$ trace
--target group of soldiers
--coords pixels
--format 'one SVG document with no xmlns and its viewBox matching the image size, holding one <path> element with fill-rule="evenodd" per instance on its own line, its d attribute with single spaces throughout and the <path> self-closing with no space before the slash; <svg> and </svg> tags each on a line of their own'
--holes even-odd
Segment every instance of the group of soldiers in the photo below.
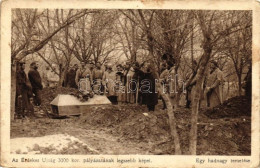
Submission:
<svg viewBox="0 0 260 168">
<path fill-rule="evenodd" d="M 124 64 L 118 64 L 115 66 L 109 63 L 102 67 L 100 63 L 92 64 L 86 64 L 85 62 L 81 62 L 79 67 L 76 63 L 69 69 L 62 84 L 65 87 L 75 88 L 87 93 L 92 92 L 95 94 L 106 95 L 113 104 L 132 103 L 145 104 L 149 111 L 154 111 L 155 107 L 158 103 L 158 99 L 162 93 L 158 93 L 157 85 L 156 82 L 164 83 L 165 90 L 169 95 L 169 87 L 172 83 L 170 78 L 174 78 L 176 74 L 174 61 L 170 60 L 164 55 L 162 58 L 162 62 L 160 68 L 160 76 L 156 75 L 156 71 L 152 63 L 146 62 L 142 64 L 128 61 Z M 41 93 L 43 86 L 48 87 L 56 87 L 60 81 L 56 66 L 52 64 L 51 68 L 46 68 L 46 72 L 43 73 L 43 82 L 38 70 L 38 66 L 37 62 L 31 63 L 27 78 L 25 71 L 25 62 L 19 62 L 17 68 L 17 84 L 16 105 L 19 117 L 24 117 L 27 115 L 33 115 L 33 104 L 38 107 L 41 103 Z M 203 79 L 202 91 L 200 101 L 200 107 L 213 107 L 223 102 L 223 73 L 216 62 L 210 62 L 205 76 Z M 189 86 L 186 86 L 186 107 L 190 108 L 196 82 L 196 77 Z M 164 109 L 166 108 L 166 104 L 163 99 Z"/>
<path fill-rule="evenodd" d="M 148 89 L 141 85 L 143 78 L 153 82 L 155 81 L 155 77 L 149 72 L 142 70 L 142 65 L 136 62 L 132 63 L 130 61 L 123 64 L 118 64 L 114 67 L 112 64 L 108 63 L 102 68 L 100 63 L 92 64 L 85 64 L 85 62 L 80 62 L 80 67 L 76 64 L 69 70 L 65 78 L 64 86 L 67 87 L 78 88 L 80 91 L 88 93 L 89 92 L 95 92 L 93 94 L 106 95 L 110 101 L 114 104 L 131 103 L 138 103 L 147 105 L 149 110 L 153 110 L 158 101 L 158 97 L 155 91 L 155 84 L 152 85 L 152 90 L 148 93 L 142 92 L 142 90 Z"/>
<path fill-rule="evenodd" d="M 158 101 L 154 89 L 151 94 L 149 93 L 143 93 L 133 88 L 140 88 L 139 84 L 142 79 L 147 78 L 154 82 L 154 78 L 151 74 L 151 72 L 146 73 L 141 70 L 141 66 L 135 62 L 133 67 L 130 61 L 123 65 L 121 64 L 116 65 L 116 70 L 112 64 L 106 64 L 105 69 L 101 67 L 101 63 L 91 64 L 86 64 L 85 62 L 81 62 L 79 67 L 77 63 L 69 69 L 65 76 L 62 86 L 78 89 L 84 93 L 94 92 L 94 94 L 106 95 L 113 104 L 130 103 L 137 103 L 146 104 L 149 110 L 153 110 Z M 16 112 L 16 117 L 21 118 L 34 116 L 34 106 L 40 106 L 42 98 L 41 97 L 43 87 L 56 87 L 60 81 L 60 77 L 57 72 L 57 65 L 53 64 L 45 69 L 41 76 L 38 70 L 39 66 L 37 62 L 32 62 L 30 65 L 30 69 L 27 76 L 25 72 L 25 62 L 17 62 L 16 85 L 16 98 L 15 102 Z M 154 84 L 152 88 L 156 88 Z"/>
<path fill-rule="evenodd" d="M 180 101 L 176 93 L 180 92 L 178 86 L 183 87 L 181 95 L 185 95 L 185 103 L 186 108 L 190 108 L 195 94 L 195 86 L 197 82 L 197 78 L 196 74 L 194 74 L 194 78 L 188 86 L 182 79 L 179 79 L 179 76 L 176 71 L 175 65 L 175 61 L 172 56 L 168 54 L 164 54 L 162 57 L 162 64 L 161 68 L 160 81 L 163 82 L 164 88 L 169 95 L 171 100 L 173 104 L 179 104 Z M 223 93 L 224 77 L 223 73 L 220 69 L 217 62 L 211 60 L 206 68 L 206 72 L 202 80 L 203 80 L 201 88 L 199 106 L 201 108 L 211 108 L 223 103 Z M 198 67 L 197 62 L 194 60 L 192 64 L 192 73 L 195 73 Z M 166 104 L 163 99 L 163 108 L 166 109 Z M 176 103 L 173 101 L 177 101 Z"/>
<path fill-rule="evenodd" d="M 38 66 L 37 62 L 32 62 L 30 65 L 30 69 L 28 73 L 28 79 L 24 69 L 25 71 L 25 62 L 18 62 L 17 64 L 16 79 L 16 100 L 15 98 L 16 116 L 17 118 L 32 117 L 34 116 L 34 112 L 33 103 L 36 107 L 41 105 L 41 90 L 43 89 L 42 80 L 39 72 L 38 71 Z"/>
</svg>

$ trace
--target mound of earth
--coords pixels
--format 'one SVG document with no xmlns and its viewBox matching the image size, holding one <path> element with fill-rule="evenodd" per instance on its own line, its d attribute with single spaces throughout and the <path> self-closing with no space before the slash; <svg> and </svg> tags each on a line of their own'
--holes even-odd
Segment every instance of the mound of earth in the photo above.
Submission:
<svg viewBox="0 0 260 168">
<path fill-rule="evenodd" d="M 205 115 L 212 119 L 228 117 L 228 118 L 232 118 L 242 116 L 251 116 L 251 102 L 247 97 L 243 96 L 238 96 L 227 100 L 222 104 L 217 106 L 212 109 L 205 111 Z"/>
<path fill-rule="evenodd" d="M 156 115 L 152 113 L 138 113 L 133 116 L 128 118 L 123 122 L 119 123 L 116 128 L 117 132 L 126 139 L 141 142 L 139 141 L 145 142 L 149 142 L 154 141 L 152 142 L 159 141 L 164 141 L 168 139 L 169 135 L 169 131 L 168 123 L 167 119 L 165 115 Z"/>
<path fill-rule="evenodd" d="M 198 144 L 197 148 L 198 154 L 207 155 L 251 155 L 251 118 L 235 118 L 233 119 L 220 119 L 208 120 L 208 123 L 201 124 L 198 128 Z"/>
<path fill-rule="evenodd" d="M 27 120 L 17 120 L 11 124 L 11 138 L 22 137 L 34 137 L 67 133 L 74 136 L 79 136 L 86 131 L 85 135 L 90 136 L 89 133 L 95 131 L 95 136 L 101 134 L 105 133 L 115 138 L 119 148 L 121 141 L 125 144 L 131 144 L 139 148 L 137 151 L 145 151 L 151 154 L 174 154 L 174 149 L 173 140 L 170 135 L 170 129 L 167 112 L 166 110 L 159 110 L 161 101 L 154 112 L 148 112 L 147 107 L 134 104 L 95 106 L 91 107 L 79 117 L 71 117 L 64 119 L 39 118 Z M 210 110 L 200 110 L 198 118 L 198 134 L 197 155 L 251 155 L 251 109 L 249 101 L 244 97 L 235 97 L 226 101 L 221 105 Z M 189 142 L 189 135 L 191 126 L 190 122 L 191 118 L 191 109 L 180 107 L 175 113 L 177 130 L 179 134 L 183 154 L 188 154 Z M 39 107 L 34 107 L 40 111 L 42 107 L 46 107 L 46 109 L 50 107 L 49 103 L 59 94 L 68 94 L 75 89 L 65 88 L 45 88 L 43 92 L 43 104 Z M 95 150 L 95 145 L 103 144 L 104 139 L 96 138 L 93 142 L 93 147 Z M 106 149 L 113 149 L 113 143 L 112 145 Z M 106 152 L 105 149 L 100 151 Z"/>
<path fill-rule="evenodd" d="M 126 120 L 128 118 L 134 118 L 133 114 L 134 115 L 140 113 L 145 110 L 145 107 L 143 106 L 138 106 L 138 108 L 134 105 L 108 105 L 104 106 L 94 106 L 89 108 L 88 112 L 84 113 L 80 116 L 80 121 L 84 126 L 84 123 L 90 124 L 93 126 L 113 127 L 114 127 L 119 124 Z"/>
<path fill-rule="evenodd" d="M 173 142 L 171 139 L 167 111 L 157 110 L 154 112 L 147 112 L 144 106 L 133 105 L 131 106 L 116 106 L 100 107 L 85 115 L 80 117 L 81 122 L 92 125 L 96 127 L 101 127 L 110 128 L 113 135 L 121 137 L 122 141 L 127 141 L 148 144 L 153 144 L 148 150 L 155 154 L 174 154 L 174 149 Z M 251 120 L 249 116 L 219 119 L 212 119 L 205 116 L 203 112 L 200 111 L 198 121 L 198 145 L 197 147 L 199 155 L 250 155 L 251 125 Z M 180 137 L 181 147 L 183 151 L 183 154 L 188 154 L 190 125 L 191 113 L 190 109 L 180 108 L 175 114 L 177 125 L 177 129 Z M 224 105 L 222 105 L 223 109 Z"/>
</svg>

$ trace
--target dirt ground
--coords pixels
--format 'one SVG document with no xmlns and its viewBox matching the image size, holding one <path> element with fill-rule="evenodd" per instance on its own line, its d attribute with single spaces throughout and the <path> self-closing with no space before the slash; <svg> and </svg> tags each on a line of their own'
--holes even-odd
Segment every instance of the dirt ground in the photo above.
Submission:
<svg viewBox="0 0 260 168">
<path fill-rule="evenodd" d="M 27 137 L 29 138 L 60 134 L 66 134 L 77 138 L 86 144 L 95 151 L 83 150 L 73 150 L 63 149 L 59 154 L 152 154 L 161 155 L 174 154 L 174 148 L 172 140 L 169 134 L 168 116 L 165 110 L 161 110 L 162 104 L 160 100 L 156 108 L 155 112 L 148 112 L 145 106 L 128 104 L 122 105 L 112 105 L 100 107 L 92 107 L 80 116 L 73 116 L 66 118 L 54 119 L 45 114 L 50 110 L 48 103 L 56 96 L 45 96 L 43 105 L 35 109 L 36 118 L 22 119 L 18 119 L 11 122 L 11 139 L 22 137 Z M 224 104 L 213 109 L 201 109 L 199 113 L 198 128 L 198 134 L 197 155 L 251 155 L 251 111 L 250 104 L 245 97 L 236 97 L 224 102 Z M 188 154 L 189 136 L 191 112 L 189 109 L 182 107 L 175 113 L 177 120 L 177 126 L 180 137 L 183 154 Z M 51 90 L 52 94 L 56 94 L 56 90 Z M 46 150 L 41 153 L 48 153 Z"/>
</svg>

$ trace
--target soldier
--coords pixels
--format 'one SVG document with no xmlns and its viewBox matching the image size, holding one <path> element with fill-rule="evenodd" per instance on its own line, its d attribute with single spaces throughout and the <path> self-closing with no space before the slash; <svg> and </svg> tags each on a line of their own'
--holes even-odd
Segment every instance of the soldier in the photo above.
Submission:
<svg viewBox="0 0 260 168">
<path fill-rule="evenodd" d="M 132 86 L 135 91 L 135 99 L 136 105 L 137 103 L 142 104 L 142 95 L 143 95 L 141 91 L 140 90 L 140 84 L 143 78 L 143 74 L 144 74 L 142 70 L 141 72 L 141 69 L 143 65 L 142 63 L 141 65 L 137 62 L 135 62 L 133 66 L 134 73 L 133 78 Z"/>
<path fill-rule="evenodd" d="M 34 104 L 37 106 L 41 105 L 41 91 L 43 87 L 42 84 L 42 80 L 40 75 L 37 69 L 38 69 L 38 63 L 36 62 L 32 62 L 30 65 L 30 69 L 28 73 L 28 76 L 31 83 L 32 89 L 32 91 L 34 95 Z"/>
<path fill-rule="evenodd" d="M 115 88 L 116 86 L 115 90 L 116 88 L 117 100 L 119 104 L 120 104 L 124 102 L 125 102 L 125 88 L 124 84 L 125 80 L 124 73 L 124 69 L 122 65 L 120 64 L 119 64 L 116 66 L 117 70 L 116 75 L 116 79 L 115 83 L 116 81 Z"/>
<path fill-rule="evenodd" d="M 76 73 L 78 69 L 78 65 L 76 64 L 74 64 L 74 65 L 69 71 L 66 75 L 66 79 L 65 84 L 66 87 L 74 88 L 78 88 L 75 81 L 76 75 Z"/>
<path fill-rule="evenodd" d="M 125 80 L 124 86 L 125 84 L 125 101 L 128 103 L 135 103 L 136 84 L 137 81 L 133 79 L 134 74 L 134 70 L 132 66 L 131 68 L 131 62 L 129 61 L 127 61 L 125 67 L 124 75 L 125 79 L 124 82 Z"/>
<path fill-rule="evenodd" d="M 89 66 L 89 70 L 90 70 L 92 74 L 95 67 L 94 63 L 92 62 L 91 62 L 87 65 Z M 101 64 L 100 63 L 96 63 L 100 65 L 101 68 Z M 96 64 L 96 66 L 97 66 L 97 65 Z"/>
<path fill-rule="evenodd" d="M 206 87 L 204 93 L 206 102 L 206 106 L 211 108 L 223 103 L 222 89 L 223 85 L 223 73 L 219 68 L 216 62 L 215 61 L 211 61 L 209 65 L 209 70 L 207 76 L 206 83 Z"/>
<path fill-rule="evenodd" d="M 85 62 L 81 62 L 81 67 L 77 70 L 75 80 L 76 84 L 79 88 L 84 94 L 90 93 L 92 91 L 91 87 L 93 79 L 92 81 L 92 75 L 91 71 L 87 68 Z"/>
<path fill-rule="evenodd" d="M 112 65 L 110 64 L 108 64 L 106 65 L 107 69 L 104 73 L 102 83 L 103 81 L 103 86 L 105 87 L 105 91 L 104 91 L 109 100 L 114 104 L 117 104 L 117 96 L 115 91 L 115 87 L 116 75 L 112 68 Z"/>
<path fill-rule="evenodd" d="M 172 104 L 174 105 L 175 101 L 177 104 L 176 105 L 178 106 L 178 104 L 176 101 L 177 96 L 176 98 L 175 94 L 176 96 L 176 84 L 178 81 L 177 77 L 177 73 L 175 69 L 175 61 L 174 56 L 168 53 L 166 53 L 160 58 L 162 59 L 162 63 L 165 64 L 166 64 L 168 71 L 168 81 L 166 87 L 167 85 L 167 89 L 169 93 Z M 165 109 L 165 106 L 164 107 Z"/>
<path fill-rule="evenodd" d="M 96 66 L 96 68 L 92 70 L 93 82 L 93 90 L 95 94 L 99 94 L 103 93 L 102 81 L 104 73 L 101 68 L 101 64 L 99 63 L 97 63 Z"/>
<path fill-rule="evenodd" d="M 154 73 L 154 71 L 152 65 L 149 63 L 148 62 L 145 66 L 145 69 L 141 83 L 140 82 L 141 87 L 140 89 L 142 93 L 142 99 L 143 97 L 142 103 L 146 105 L 147 105 L 148 111 L 154 111 L 155 109 L 155 107 L 158 103 L 158 95 L 156 91 L 156 84 L 155 82 L 156 76 Z M 146 82 L 149 82 L 149 88 L 147 85 L 148 83 Z"/>
<path fill-rule="evenodd" d="M 30 83 L 24 71 L 25 67 L 25 62 L 19 62 L 16 76 L 16 84 L 17 82 L 16 89 L 16 109 L 17 117 L 19 118 L 27 116 L 33 116 L 34 114 L 33 106 L 32 106 L 30 98 L 31 100 L 32 96 L 32 88 Z"/>
</svg>

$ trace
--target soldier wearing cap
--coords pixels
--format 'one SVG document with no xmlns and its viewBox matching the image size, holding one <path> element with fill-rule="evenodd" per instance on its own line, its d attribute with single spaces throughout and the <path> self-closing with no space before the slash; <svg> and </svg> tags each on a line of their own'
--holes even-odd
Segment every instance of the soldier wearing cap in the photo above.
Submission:
<svg viewBox="0 0 260 168">
<path fill-rule="evenodd" d="M 104 73 L 102 82 L 104 87 L 105 93 L 109 100 L 114 104 L 118 103 L 117 102 L 117 96 L 115 91 L 115 87 L 116 75 L 112 68 L 112 63 L 111 65 L 110 63 L 106 65 L 106 69 L 107 69 Z"/>
<path fill-rule="evenodd" d="M 92 78 L 92 74 L 90 70 L 86 67 L 86 63 L 85 62 L 81 62 L 81 67 L 77 70 L 76 74 L 75 81 L 80 90 L 81 91 L 85 94 L 92 92 L 91 86 L 93 81 Z"/>
<path fill-rule="evenodd" d="M 35 95 L 34 98 L 34 104 L 37 106 L 41 105 L 41 90 L 43 89 L 42 80 L 40 75 L 37 69 L 38 69 L 38 63 L 36 62 L 32 62 L 30 65 L 30 69 L 28 73 L 28 76 L 31 83 L 32 89 L 33 94 Z"/>
<path fill-rule="evenodd" d="M 32 88 L 30 83 L 25 72 L 24 73 L 25 66 L 25 62 L 21 62 L 23 61 L 19 62 L 18 63 L 17 67 L 16 80 L 16 113 L 18 118 L 24 117 L 27 116 L 32 116 L 33 114 L 33 107 L 30 101 L 30 98 L 32 98 Z"/>
<path fill-rule="evenodd" d="M 222 86 L 223 88 L 223 73 L 219 68 L 217 62 L 213 61 L 211 61 L 209 65 L 209 68 L 206 79 L 206 87 L 204 91 L 204 95 L 206 106 L 211 108 L 223 103 Z"/>
<path fill-rule="evenodd" d="M 96 62 L 96 67 L 92 70 L 93 82 L 93 90 L 95 94 L 99 94 L 103 93 L 102 81 L 104 73 L 101 68 L 101 64 L 98 62 L 97 64 Z"/>
</svg>

